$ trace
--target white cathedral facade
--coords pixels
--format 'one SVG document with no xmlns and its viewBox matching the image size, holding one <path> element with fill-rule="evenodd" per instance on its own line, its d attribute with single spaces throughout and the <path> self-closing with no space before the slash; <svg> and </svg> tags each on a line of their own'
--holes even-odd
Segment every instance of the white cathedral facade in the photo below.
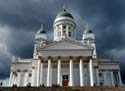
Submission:
<svg viewBox="0 0 125 91">
<path fill-rule="evenodd" d="M 109 59 L 99 58 L 97 57 L 95 36 L 92 30 L 87 26 L 84 31 L 81 40 L 76 40 L 76 33 L 75 35 L 76 24 L 73 17 L 68 11 L 64 10 L 63 9 L 56 17 L 53 24 L 54 34 L 54 41 L 51 43 L 48 42 L 47 37 L 46 31 L 44 29 L 42 25 L 40 29 L 39 29 L 35 36 L 35 40 L 33 58 L 27 59 L 22 59 L 13 57 L 12 60 L 10 76 L 9 86 L 17 85 L 18 86 L 27 86 L 27 84 L 31 84 L 31 86 L 39 86 L 44 84 L 44 86 L 50 86 L 50 87 L 56 84 L 60 86 L 117 86 L 122 86 L 122 82 L 121 79 L 119 62 L 113 61 Z"/>
</svg>

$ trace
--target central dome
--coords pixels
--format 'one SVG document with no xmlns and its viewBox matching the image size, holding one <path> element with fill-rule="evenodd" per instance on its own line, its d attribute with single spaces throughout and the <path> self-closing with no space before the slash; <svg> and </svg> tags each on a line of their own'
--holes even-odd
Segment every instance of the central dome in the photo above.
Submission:
<svg viewBox="0 0 125 91">
<path fill-rule="evenodd" d="M 57 14 L 56 19 L 62 17 L 68 17 L 74 19 L 72 15 L 68 12 L 65 10 L 61 11 L 61 12 Z"/>
</svg>

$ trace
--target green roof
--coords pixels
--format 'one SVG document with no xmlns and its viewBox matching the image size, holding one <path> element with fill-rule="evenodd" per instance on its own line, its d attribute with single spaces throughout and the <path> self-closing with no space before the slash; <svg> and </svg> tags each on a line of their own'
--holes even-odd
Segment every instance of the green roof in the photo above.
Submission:
<svg viewBox="0 0 125 91">
<path fill-rule="evenodd" d="M 94 32 L 90 29 L 86 29 L 84 33 L 92 33 Z"/>
<path fill-rule="evenodd" d="M 89 26 L 87 24 L 85 31 L 84 29 L 84 33 L 93 33 L 93 32 Z"/>
<path fill-rule="evenodd" d="M 56 18 L 64 17 L 68 17 L 74 19 L 72 15 L 68 12 L 65 10 L 61 11 L 61 12 L 57 14 Z"/>
</svg>

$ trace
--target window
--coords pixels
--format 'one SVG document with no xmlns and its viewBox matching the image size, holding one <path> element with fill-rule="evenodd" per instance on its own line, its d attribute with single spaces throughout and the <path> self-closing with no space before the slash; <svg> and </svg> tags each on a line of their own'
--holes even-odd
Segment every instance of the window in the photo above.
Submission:
<svg viewBox="0 0 125 91">
<path fill-rule="evenodd" d="M 71 36 L 71 32 L 69 30 L 68 35 L 70 38 Z"/>
<path fill-rule="evenodd" d="M 68 29 L 71 29 L 71 27 L 68 27 Z"/>
<path fill-rule="evenodd" d="M 63 31 L 63 34 L 66 34 L 66 31 Z"/>
<path fill-rule="evenodd" d="M 30 73 L 29 76 L 30 77 L 33 75 Z"/>
<path fill-rule="evenodd" d="M 63 80 L 68 80 L 68 75 L 63 75 Z"/>
<path fill-rule="evenodd" d="M 99 73 L 99 76 L 102 77 L 102 73 Z"/>
<path fill-rule="evenodd" d="M 103 86 L 103 82 L 100 82 L 100 86 Z"/>
<path fill-rule="evenodd" d="M 64 24 L 63 29 L 66 29 L 66 26 Z"/>
</svg>

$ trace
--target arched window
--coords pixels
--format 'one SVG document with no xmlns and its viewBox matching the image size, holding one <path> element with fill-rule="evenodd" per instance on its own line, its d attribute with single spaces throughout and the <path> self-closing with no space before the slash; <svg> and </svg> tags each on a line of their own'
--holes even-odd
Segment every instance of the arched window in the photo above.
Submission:
<svg viewBox="0 0 125 91">
<path fill-rule="evenodd" d="M 71 36 L 71 32 L 69 30 L 68 35 L 70 38 Z"/>
</svg>

